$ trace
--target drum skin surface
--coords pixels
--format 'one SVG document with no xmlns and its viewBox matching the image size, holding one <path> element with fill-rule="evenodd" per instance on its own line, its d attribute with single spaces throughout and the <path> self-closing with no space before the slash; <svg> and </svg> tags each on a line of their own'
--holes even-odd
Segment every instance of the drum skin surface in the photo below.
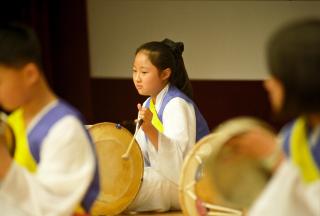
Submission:
<svg viewBox="0 0 320 216">
<path fill-rule="evenodd" d="M 104 122 L 90 126 L 89 131 L 95 144 L 99 163 L 100 183 L 100 193 L 98 198 L 94 204 L 91 211 L 91 215 L 115 215 L 124 211 L 135 198 L 140 188 L 142 181 L 144 169 L 143 157 L 138 143 L 135 140 L 128 159 L 123 159 L 122 156 L 126 151 L 129 144 L 133 136 L 128 130 L 114 123 Z"/>
<path fill-rule="evenodd" d="M 209 157 L 213 157 L 218 153 L 219 146 L 210 145 L 202 144 L 200 143 L 209 143 L 210 139 L 212 135 L 208 135 L 202 139 L 194 146 L 185 159 L 183 166 L 179 184 L 179 198 L 181 207 L 184 215 L 190 216 L 194 216 L 199 215 L 196 208 L 196 200 L 191 196 L 198 194 L 203 199 L 213 199 L 216 190 L 208 177 L 209 176 L 199 176 L 203 174 L 203 166 L 200 171 L 199 163 L 203 163 L 202 158 Z"/>
<path fill-rule="evenodd" d="M 202 138 L 189 152 L 184 161 L 180 177 L 179 188 L 179 200 L 183 213 L 188 216 L 207 215 L 209 212 L 213 213 L 236 213 L 233 215 L 243 215 L 250 207 L 262 191 L 270 179 L 275 169 L 276 164 L 281 160 L 281 152 L 276 146 L 276 135 L 259 125 L 258 122 L 245 118 L 230 122 L 223 127 L 212 133 Z"/>
</svg>

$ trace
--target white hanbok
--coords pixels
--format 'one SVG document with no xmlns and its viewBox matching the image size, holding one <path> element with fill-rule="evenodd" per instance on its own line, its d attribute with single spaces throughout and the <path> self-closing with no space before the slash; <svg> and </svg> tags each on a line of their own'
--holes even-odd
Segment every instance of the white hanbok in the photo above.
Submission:
<svg viewBox="0 0 320 216">
<path fill-rule="evenodd" d="M 156 150 L 141 128 L 137 134 L 137 140 L 143 152 L 145 159 L 145 168 L 142 186 L 136 198 L 128 209 L 135 211 L 166 211 L 172 209 L 180 209 L 178 194 L 178 184 L 184 158 L 188 152 L 196 142 L 196 120 L 195 111 L 193 105 L 182 98 L 176 97 L 169 101 L 163 111 L 162 122 L 164 131 L 158 135 L 158 150 Z M 157 95 L 155 107 L 158 113 L 165 94 L 167 93 L 169 85 L 168 85 Z"/>
<path fill-rule="evenodd" d="M 292 124 L 288 124 L 280 135 L 283 141 L 285 152 L 287 152 L 287 156 L 278 169 L 270 182 L 249 211 L 249 216 L 320 216 L 320 170 L 316 161 L 320 156 L 319 148 L 320 146 L 320 128 L 319 126 L 311 130 L 306 126 L 307 124 L 304 118 L 300 118 Z M 299 161 L 294 158 L 299 155 Z M 303 160 L 305 166 L 300 166 Z M 304 161 L 308 160 L 309 164 Z M 297 151 L 297 147 L 299 147 L 299 151 Z M 312 166 L 312 173 L 310 171 Z"/>
<path fill-rule="evenodd" d="M 40 153 L 41 160 L 37 167 L 36 173 L 31 173 L 19 165 L 14 160 L 4 180 L 0 182 L 0 216 L 64 216 L 71 215 L 83 197 L 93 177 L 95 168 L 95 163 L 94 154 L 89 139 L 84 131 L 82 123 L 76 118 L 72 116 L 65 116 L 56 122 L 49 131 L 48 135 L 44 138 Z M 52 107 L 56 105 L 55 101 L 44 108 L 29 124 L 27 131 L 30 132 L 42 116 L 48 112 Z"/>
<path fill-rule="evenodd" d="M 248 216 L 320 216 L 320 180 L 309 184 L 305 184 L 302 180 L 299 174 L 299 171 L 293 163 L 289 160 L 285 160 L 279 168 L 269 184 L 265 190 L 251 209 Z"/>
</svg>

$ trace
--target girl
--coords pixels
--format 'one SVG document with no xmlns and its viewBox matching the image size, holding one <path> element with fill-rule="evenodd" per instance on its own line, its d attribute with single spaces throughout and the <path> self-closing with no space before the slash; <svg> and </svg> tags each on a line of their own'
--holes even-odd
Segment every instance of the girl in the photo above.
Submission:
<svg viewBox="0 0 320 216">
<path fill-rule="evenodd" d="M 299 215 L 320 215 L 320 20 L 308 20 L 290 24 L 279 31 L 272 37 L 268 47 L 268 59 L 271 72 L 271 78 L 265 82 L 265 87 L 269 93 L 272 106 L 275 112 L 282 114 L 288 114 L 298 116 L 298 118 L 286 126 L 281 133 L 283 142 L 283 149 L 287 156 L 263 194 L 257 201 L 251 210 L 249 215 L 288 215 L 292 216 Z"/>
<path fill-rule="evenodd" d="M 138 103 L 139 119 L 143 120 L 141 127 L 137 134 L 137 140 L 143 152 L 145 160 L 145 170 L 143 183 L 136 200 L 130 205 L 129 209 L 137 211 L 165 211 L 171 209 L 180 209 L 178 198 L 178 184 L 180 172 L 183 160 L 187 153 L 196 142 L 205 135 L 209 133 L 208 125 L 192 100 L 192 91 L 190 82 L 183 62 L 182 53 L 184 49 L 183 43 L 180 42 L 176 43 L 170 40 L 166 39 L 160 42 L 151 42 L 144 44 L 137 49 L 133 67 L 133 80 L 138 93 L 141 95 L 151 96 L 142 105 Z"/>
</svg>

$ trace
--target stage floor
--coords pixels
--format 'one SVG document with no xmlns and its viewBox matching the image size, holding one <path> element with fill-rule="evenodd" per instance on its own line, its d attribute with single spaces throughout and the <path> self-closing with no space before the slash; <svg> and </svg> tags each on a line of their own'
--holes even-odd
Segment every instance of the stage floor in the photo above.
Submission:
<svg viewBox="0 0 320 216">
<path fill-rule="evenodd" d="M 131 216 L 129 215 L 136 216 L 183 216 L 183 213 L 180 211 L 172 211 L 172 212 L 156 213 L 139 213 L 125 214 L 121 214 L 121 216 Z"/>
</svg>

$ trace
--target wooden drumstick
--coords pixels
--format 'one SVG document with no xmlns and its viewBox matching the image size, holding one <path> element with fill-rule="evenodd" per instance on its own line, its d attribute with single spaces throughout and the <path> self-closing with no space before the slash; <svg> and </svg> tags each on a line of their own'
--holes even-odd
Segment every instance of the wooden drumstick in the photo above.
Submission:
<svg viewBox="0 0 320 216">
<path fill-rule="evenodd" d="M 206 208 L 210 210 L 209 211 L 207 215 L 211 216 L 241 216 L 243 215 L 242 211 L 235 209 L 218 205 L 202 202 L 201 205 Z M 186 188 L 185 189 L 186 191 L 189 196 L 192 200 L 197 201 L 198 198 L 197 197 L 192 191 Z M 190 183 L 189 185 L 191 185 Z"/>
<path fill-rule="evenodd" d="M 121 156 L 123 159 L 127 159 L 129 158 L 129 154 L 132 148 L 133 144 L 133 143 L 136 137 L 138 131 L 143 122 L 143 119 L 138 119 L 137 123 L 136 124 L 136 128 L 133 138 L 132 138 L 130 143 L 125 153 Z"/>
</svg>

